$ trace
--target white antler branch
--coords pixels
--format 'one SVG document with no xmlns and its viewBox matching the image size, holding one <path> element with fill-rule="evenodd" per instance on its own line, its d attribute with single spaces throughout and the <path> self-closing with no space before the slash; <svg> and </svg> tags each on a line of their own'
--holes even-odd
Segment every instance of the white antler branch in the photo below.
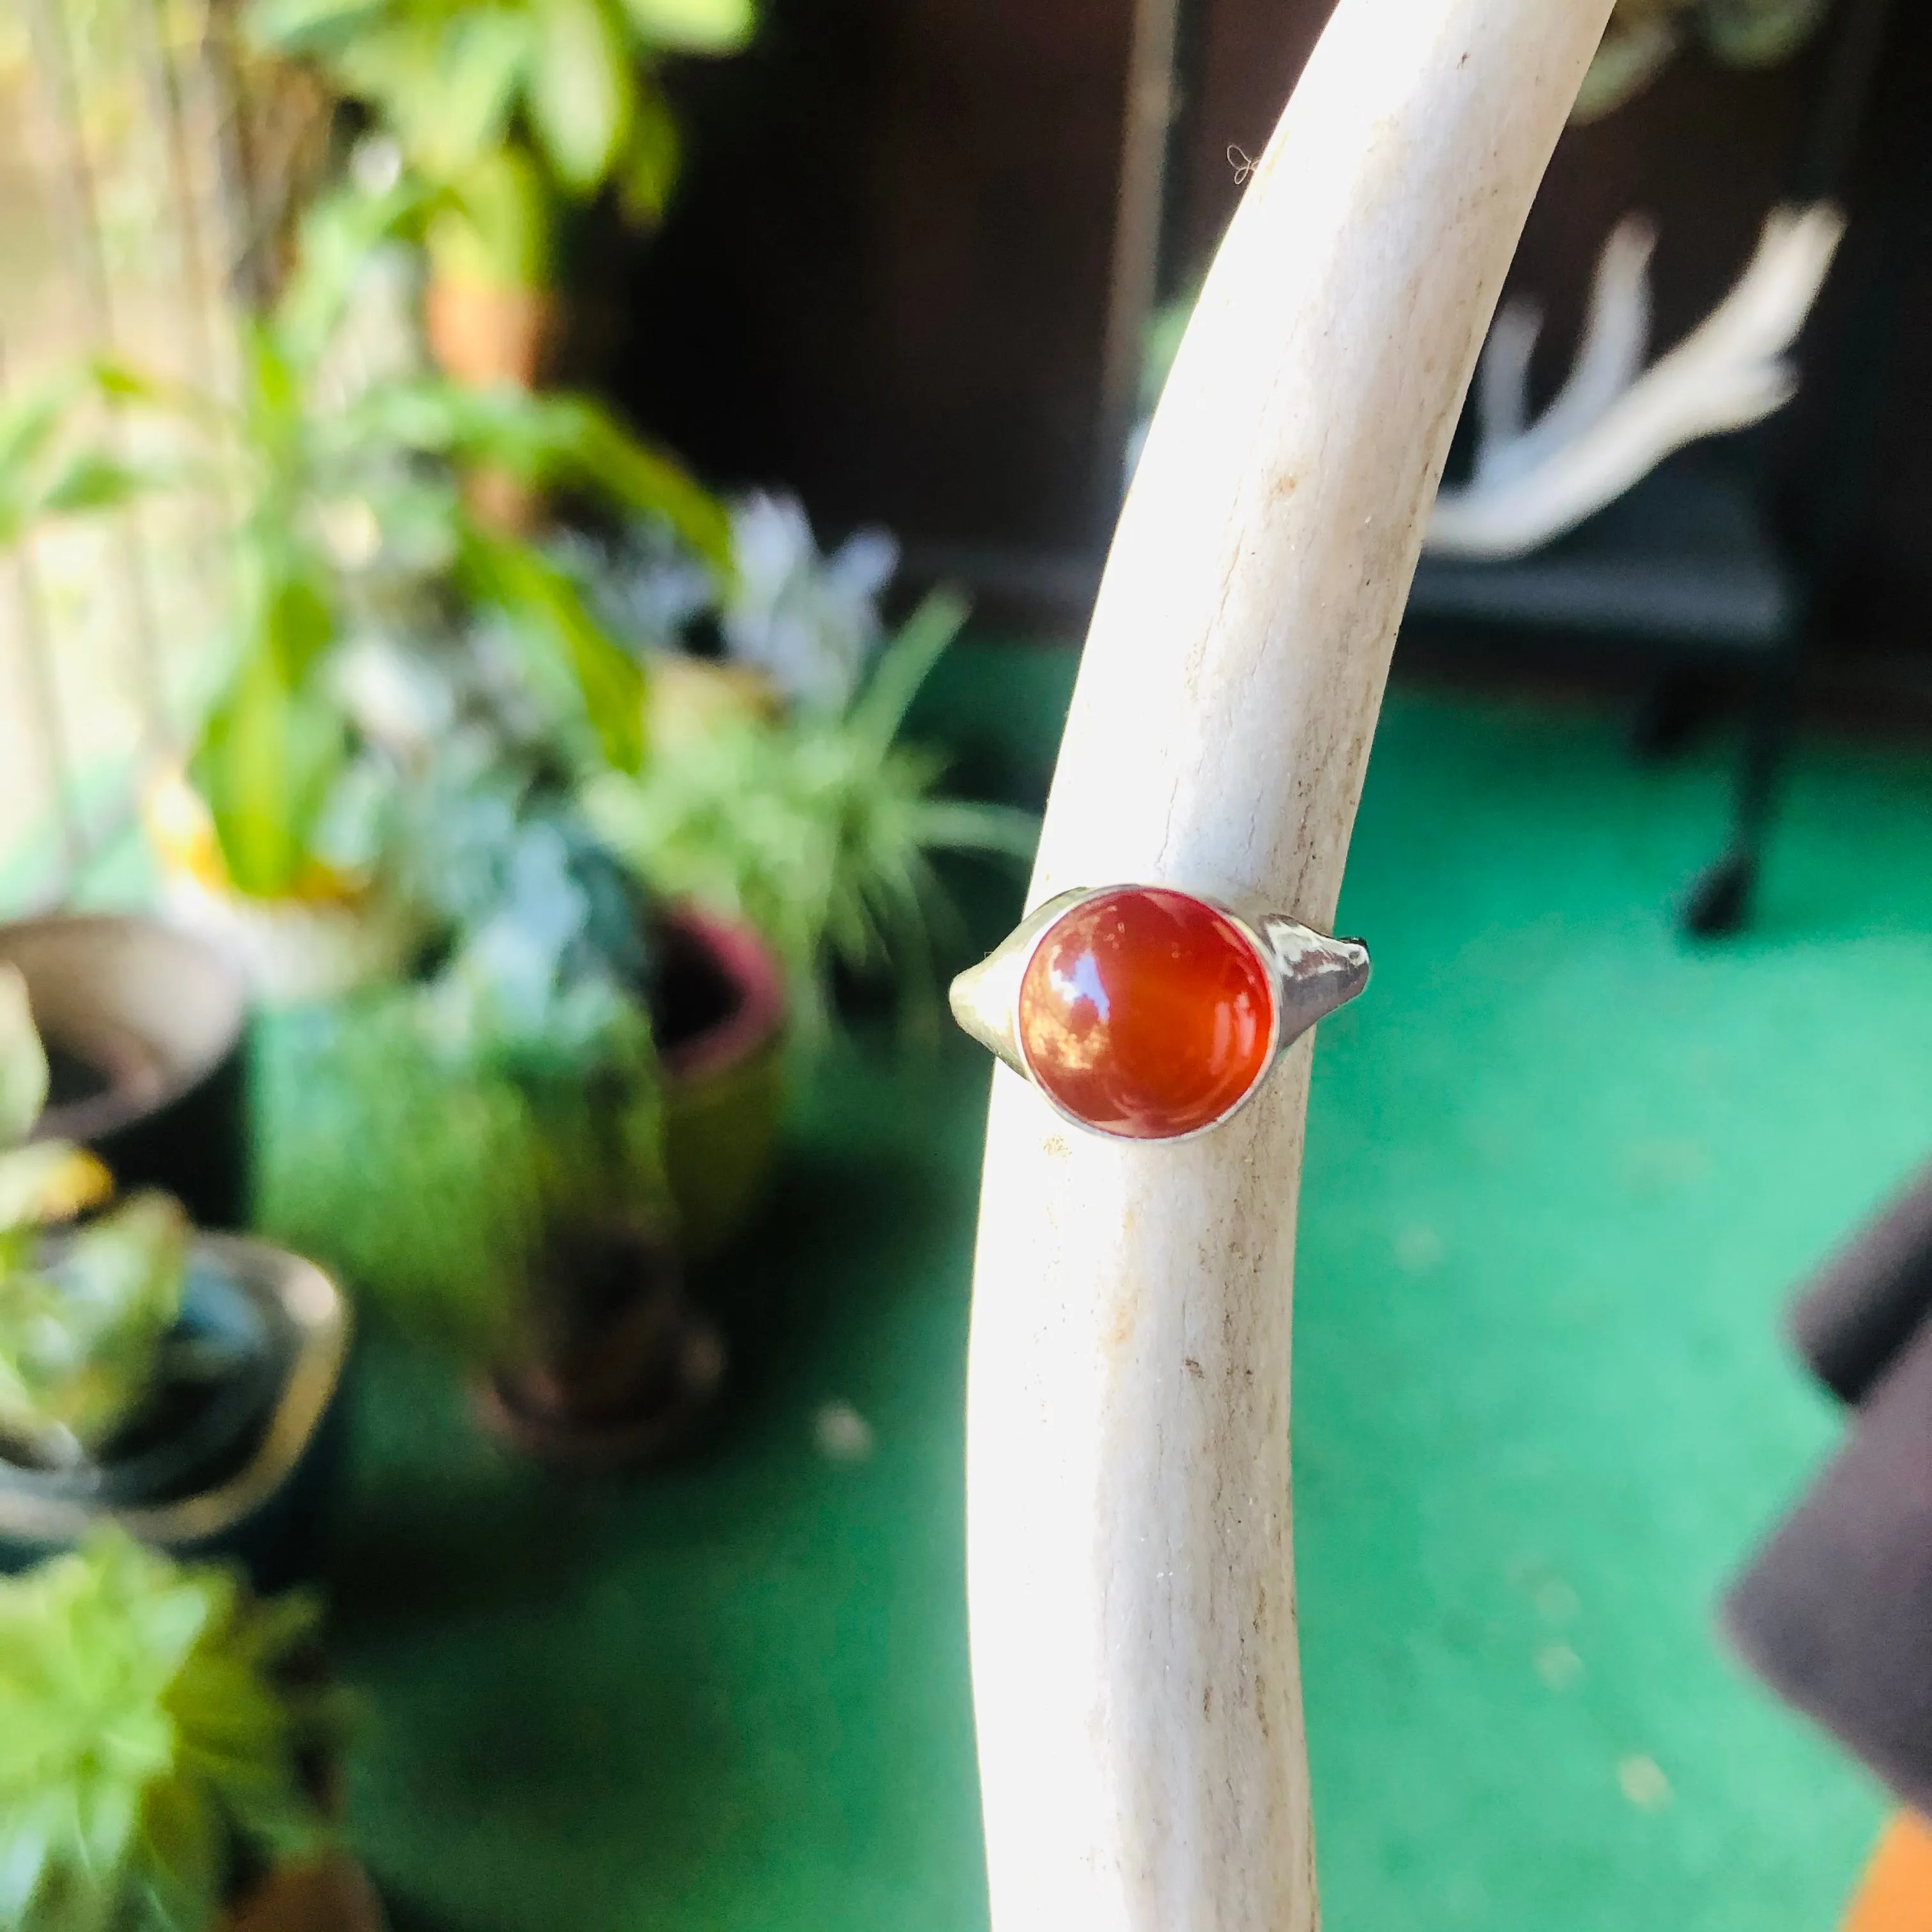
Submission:
<svg viewBox="0 0 1932 1932">
<path fill-rule="evenodd" d="M 1642 218 L 1628 217 L 1613 231 L 1600 260 L 1583 344 L 1569 380 L 1540 419 L 1528 424 L 1526 394 L 1528 366 L 1540 322 L 1530 304 L 1511 303 L 1498 317 L 1485 351 L 1480 376 L 1478 452 L 1468 484 L 1439 493 L 1425 544 L 1432 554 L 1495 560 L 1522 556 L 1574 527 L 1622 494 L 1672 452 L 1705 436 L 1742 428 L 1767 417 L 1791 398 L 1797 375 L 1786 355 L 1813 308 L 1844 231 L 1844 216 L 1833 204 L 1820 202 L 1802 211 L 1778 209 L 1767 220 L 1756 252 L 1735 289 L 1693 334 L 1646 370 L 1650 315 L 1648 265 L 1655 235 Z"/>
<path fill-rule="evenodd" d="M 1096 609 L 1041 842 L 1033 903 L 1072 886 L 1163 881 L 1325 923 L 1331 918 L 1384 674 L 1450 433 L 1524 217 L 1609 14 L 1610 0 L 1340 0 L 1208 278 L 1123 513 Z M 1251 1108 L 1199 1141 L 1148 1145 L 1080 1135 L 1016 1075 L 995 1072 L 976 1276 L 968 1405 L 969 1566 L 974 1669 L 993 1925 L 1000 1932 L 1311 1932 L 1317 1922 L 1299 1686 L 1288 1502 L 1291 1263 L 1309 1047 L 1298 1042 Z"/>
</svg>

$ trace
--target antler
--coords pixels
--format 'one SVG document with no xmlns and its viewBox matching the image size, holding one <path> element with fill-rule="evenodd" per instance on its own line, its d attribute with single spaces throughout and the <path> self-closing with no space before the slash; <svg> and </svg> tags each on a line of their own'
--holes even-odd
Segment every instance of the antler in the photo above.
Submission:
<svg viewBox="0 0 1932 1932">
<path fill-rule="evenodd" d="M 1541 320 L 1532 304 L 1513 302 L 1498 316 L 1480 366 L 1478 448 L 1470 483 L 1439 494 L 1425 542 L 1432 554 L 1496 560 L 1523 555 L 1573 527 L 1620 496 L 1673 451 L 1705 436 L 1744 428 L 1772 414 L 1791 398 L 1797 380 L 1788 352 L 1812 309 L 1844 229 L 1844 215 L 1823 201 L 1800 211 L 1780 208 L 1768 217 L 1756 252 L 1734 290 L 1695 332 L 1646 370 L 1650 324 L 1648 265 L 1656 236 L 1647 220 L 1630 215 L 1614 230 L 1600 258 L 1584 338 L 1569 380 L 1539 420 L 1527 426 L 1527 376 Z"/>
<path fill-rule="evenodd" d="M 1210 273 L 1148 437 L 1103 580 L 1044 829 L 1031 903 L 1070 887 L 1143 880 L 1290 912 L 1314 925 L 1330 920 L 1389 656 L 1456 413 L 1532 198 L 1606 21 L 1611 0 L 1340 0 Z M 1316 1917 L 1294 1603 L 1288 1436 L 1292 1255 L 1309 1047 L 1293 1046 L 1252 1106 L 1198 1140 L 1146 1144 L 1080 1135 L 1016 1074 L 995 1071 L 976 1264 L 968 1400 L 969 1573 L 975 1690 L 993 1921 L 998 1932 L 1310 1932 Z"/>
</svg>

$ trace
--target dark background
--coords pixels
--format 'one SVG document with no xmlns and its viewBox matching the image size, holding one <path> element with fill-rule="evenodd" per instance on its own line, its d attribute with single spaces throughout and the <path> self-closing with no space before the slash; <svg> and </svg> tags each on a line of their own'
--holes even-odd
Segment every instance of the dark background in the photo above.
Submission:
<svg viewBox="0 0 1932 1932">
<path fill-rule="evenodd" d="M 772 0 L 756 50 L 739 62 L 679 76 L 692 135 L 688 169 L 672 218 L 646 248 L 604 244 L 590 268 L 605 316 L 604 372 L 632 411 L 720 482 L 787 482 L 830 533 L 869 519 L 899 530 L 913 550 L 1050 619 L 1074 625 L 1103 546 L 1118 455 L 1101 377 L 1136 0 Z M 1912 4 L 1895 7 L 1875 92 L 1845 182 L 1852 228 L 1803 349 L 1808 387 L 1798 406 L 1748 445 L 1802 524 L 1832 489 L 1849 522 L 1828 628 L 1834 652 L 1916 658 L 1932 602 L 1932 211 L 1919 188 L 1932 86 L 1932 19 Z M 1798 179 L 1839 17 L 1820 40 L 1777 70 L 1740 74 L 1690 51 L 1638 100 L 1564 139 L 1529 226 L 1512 285 L 1534 291 L 1549 316 L 1537 376 L 1551 387 L 1567 362 L 1598 248 L 1622 212 L 1647 210 L 1662 230 L 1654 269 L 1661 348 L 1718 302 L 1748 256 L 1765 212 Z M 1159 275 L 1164 290 L 1184 286 L 1206 260 L 1237 196 L 1228 144 L 1258 152 L 1327 14 L 1327 0 L 1182 0 Z"/>
</svg>

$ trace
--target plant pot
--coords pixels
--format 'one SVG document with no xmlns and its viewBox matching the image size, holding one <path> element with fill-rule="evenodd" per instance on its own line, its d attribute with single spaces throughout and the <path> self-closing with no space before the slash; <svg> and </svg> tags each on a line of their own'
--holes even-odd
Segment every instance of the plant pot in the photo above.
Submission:
<svg viewBox="0 0 1932 1932">
<path fill-rule="evenodd" d="M 345 1851 L 335 1850 L 280 1866 L 258 1882 L 221 1916 L 217 1932 L 383 1932 L 386 1922 L 379 1899 L 362 1865 Z"/>
<path fill-rule="evenodd" d="M 526 388 L 536 388 L 548 370 L 559 332 L 560 309 L 554 293 L 548 290 L 491 281 L 439 270 L 432 274 L 424 294 L 424 322 L 428 344 L 438 367 L 452 380 L 478 388 L 506 383 Z"/>
<path fill-rule="evenodd" d="M 418 924 L 404 908 L 370 892 L 346 890 L 331 896 L 259 898 L 209 884 L 192 874 L 168 868 L 164 873 L 160 893 L 162 910 L 173 923 L 206 941 L 234 963 L 260 1004 L 274 1008 L 334 999 L 364 986 L 401 976 L 421 937 Z"/>
<path fill-rule="evenodd" d="M 343 1380 L 350 1332 L 349 1306 L 332 1280 L 311 1264 L 261 1243 L 237 1237 L 205 1235 L 194 1243 L 183 1322 L 224 1331 L 238 1346 L 237 1367 L 207 1399 L 139 1419 L 92 1468 L 49 1472 L 0 1459 L 0 1569 L 18 1570 L 80 1542 L 104 1516 L 177 1558 L 230 1557 L 243 1562 L 258 1591 L 274 1592 L 314 1574 L 338 1461 Z"/>
<path fill-rule="evenodd" d="M 782 968 L 761 938 L 748 926 L 682 905 L 667 914 L 661 940 L 662 964 L 653 1012 L 664 1081 L 665 1159 L 668 1184 L 678 1213 L 680 1250 L 687 1260 L 704 1261 L 726 1248 L 752 1220 L 769 1180 L 784 1100 L 784 990 Z"/>
<path fill-rule="evenodd" d="M 524 1360 L 497 1370 L 478 1390 L 478 1408 L 487 1425 L 525 1453 L 561 1466 L 598 1471 L 633 1466 L 683 1447 L 710 1412 L 724 1382 L 726 1354 L 716 1328 L 686 1297 L 676 1256 L 668 1240 L 638 1228 L 582 1232 L 558 1242 L 531 1294 L 531 1339 Z"/>
<path fill-rule="evenodd" d="M 337 1843 L 263 1870 L 248 1870 L 231 1878 L 230 1895 L 213 1932 L 386 1932 L 387 1920 L 379 1896 L 362 1865 L 345 1846 Z M 344 1813 L 344 1781 L 339 1756 L 332 1751 L 303 1754 L 303 1781 L 325 1817 L 339 1826 Z M 314 1679 L 325 1682 L 329 1675 L 326 1660 L 318 1653 L 308 1660 Z"/>
<path fill-rule="evenodd" d="M 148 784 L 141 800 L 143 826 L 158 863 L 160 908 L 170 923 L 202 939 L 233 964 L 261 1004 L 280 1006 L 334 998 L 362 986 L 400 976 L 421 939 L 420 922 L 404 907 L 361 880 L 316 862 L 292 893 L 271 898 L 243 892 L 234 885 L 207 806 L 179 770 L 167 770 Z"/>
<path fill-rule="evenodd" d="M 0 1483 L 23 1496 L 112 1510 L 154 1508 L 214 1486 L 232 1476 L 251 1454 L 287 1375 L 292 1337 L 248 1286 L 201 1252 L 190 1256 L 179 1319 L 164 1342 L 155 1387 L 146 1403 L 94 1456 L 71 1466 L 43 1466 L 5 1457 L 5 1445 L 0 1442 Z M 170 1357 L 184 1364 L 187 1372 L 170 1373 Z M 212 1373 L 205 1366 L 210 1353 L 218 1358 Z"/>
<path fill-rule="evenodd" d="M 526 390 L 537 388 L 548 369 L 560 331 L 560 307 L 550 290 L 476 280 L 439 270 L 432 274 L 424 293 L 424 321 L 429 346 L 439 368 L 453 380 L 478 388 L 507 384 Z M 472 508 L 487 525 L 503 535 L 525 535 L 535 530 L 543 519 L 542 496 L 502 471 L 484 470 L 471 475 L 465 487 Z"/>
<path fill-rule="evenodd" d="M 155 1186 L 177 1195 L 198 1223 L 230 1228 L 246 1224 L 249 1208 L 244 984 L 226 959 L 202 943 L 151 920 L 127 916 L 58 916 L 0 925 L 0 959 L 20 968 L 49 1055 L 53 1088 L 36 1135 L 79 1142 L 97 1152 L 125 1187 Z"/>
</svg>

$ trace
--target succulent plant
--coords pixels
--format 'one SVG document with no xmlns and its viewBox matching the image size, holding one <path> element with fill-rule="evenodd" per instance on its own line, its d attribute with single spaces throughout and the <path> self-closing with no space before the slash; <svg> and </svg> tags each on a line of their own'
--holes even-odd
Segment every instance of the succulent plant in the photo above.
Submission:
<svg viewBox="0 0 1932 1932">
<path fill-rule="evenodd" d="M 882 652 L 855 696 L 842 706 L 775 713 L 748 704 L 718 706 L 694 728 L 657 734 L 650 757 L 637 776 L 610 772 L 591 781 L 585 795 L 593 827 L 656 892 L 694 900 L 757 926 L 784 962 L 808 1018 L 823 1008 L 826 976 L 834 964 L 864 974 L 887 965 L 915 984 L 930 972 L 930 921 L 944 905 L 930 856 L 945 848 L 1030 857 L 1039 826 L 1031 814 L 1010 808 L 935 796 L 944 759 L 899 740 L 900 726 L 917 689 L 964 622 L 964 607 L 950 594 L 934 592 Z"/>
<path fill-rule="evenodd" d="M 86 1546 L 0 1582 L 0 1932 L 207 1932 L 241 1881 L 317 1844 L 326 1827 L 303 1776 L 304 1760 L 328 1740 L 332 1716 L 323 1694 L 296 1688 L 289 1668 L 311 1638 L 316 1614 L 300 1598 L 262 1603 L 221 1569 L 181 1567 L 111 1529 Z"/>
<path fill-rule="evenodd" d="M 9 1268 L 0 1281 L 0 1442 L 21 1444 L 40 1462 L 69 1465 L 103 1448 L 141 1408 L 158 1378 L 162 1346 L 180 1318 L 190 1226 L 180 1206 L 166 1195 L 145 1190 L 54 1243 L 42 1238 L 38 1256 Z M 71 1159 L 74 1150 L 48 1149 Z"/>
<path fill-rule="evenodd" d="M 145 1192 L 67 1234 L 54 1232 L 107 1200 L 113 1185 L 106 1170 L 91 1153 L 61 1142 L 26 1142 L 48 1090 L 47 1065 L 18 970 L 0 965 L 0 1446 L 12 1445 L 38 1462 L 69 1464 L 104 1443 L 140 1407 L 154 1382 L 161 1344 L 179 1317 L 189 1226 L 180 1207 L 166 1195 Z"/>
</svg>

